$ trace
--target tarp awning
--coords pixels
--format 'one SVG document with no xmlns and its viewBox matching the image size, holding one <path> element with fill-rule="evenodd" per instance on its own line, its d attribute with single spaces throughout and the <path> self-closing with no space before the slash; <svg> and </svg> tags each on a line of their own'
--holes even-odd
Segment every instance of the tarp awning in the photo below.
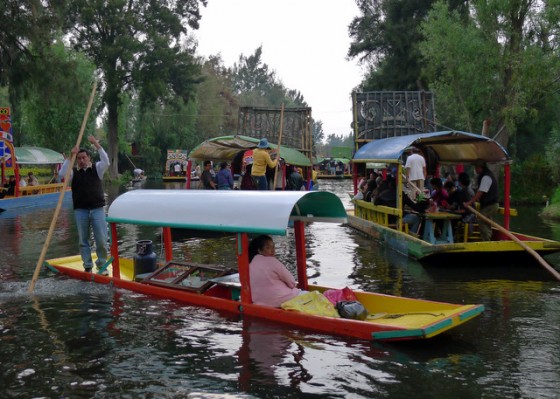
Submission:
<svg viewBox="0 0 560 399">
<path fill-rule="evenodd" d="M 225 136 L 213 138 L 205 141 L 193 149 L 189 155 L 189 159 L 200 161 L 208 160 L 216 162 L 219 161 L 232 161 L 239 152 L 257 148 L 260 139 L 239 135 L 234 136 Z M 282 145 L 280 151 L 281 157 L 289 164 L 299 166 L 311 166 L 310 160 L 301 152 L 292 148 Z M 270 149 L 277 149 L 277 144 L 270 142 Z"/>
<path fill-rule="evenodd" d="M 407 147 L 414 146 L 420 149 L 424 154 L 433 152 L 440 163 L 456 164 L 463 163 L 470 163 L 478 159 L 491 163 L 504 163 L 510 160 L 509 154 L 499 143 L 492 139 L 478 134 L 456 131 L 445 131 L 394 137 L 376 140 L 368 143 L 360 148 L 353 157 L 353 163 L 390 162 L 398 162 Z"/>
<path fill-rule="evenodd" d="M 64 162 L 64 157 L 62 154 L 50 149 L 38 147 L 25 146 L 25 147 L 15 147 L 16 162 L 19 164 L 58 164 Z"/>
</svg>

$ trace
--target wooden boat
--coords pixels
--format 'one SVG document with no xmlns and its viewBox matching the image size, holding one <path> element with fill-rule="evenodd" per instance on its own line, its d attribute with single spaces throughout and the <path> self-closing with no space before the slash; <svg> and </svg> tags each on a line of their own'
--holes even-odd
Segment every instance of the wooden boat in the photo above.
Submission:
<svg viewBox="0 0 560 399">
<path fill-rule="evenodd" d="M 189 163 L 188 170 L 191 170 L 193 162 L 198 162 L 201 166 L 204 161 L 209 160 L 217 164 L 222 161 L 226 161 L 231 163 L 231 170 L 235 181 L 235 176 L 240 176 L 245 173 L 246 162 L 249 157 L 252 164 L 252 155 L 249 155 L 257 146 L 260 140 L 252 137 L 237 135 L 234 136 L 222 136 L 209 139 L 196 146 L 189 154 Z M 312 162 L 305 154 L 295 149 L 282 145 L 281 148 L 281 158 L 285 161 L 282 166 L 282 173 L 279 173 L 277 184 L 277 191 L 280 186 L 284 189 L 286 186 L 286 165 L 302 167 L 304 180 L 311 179 L 311 174 Z M 270 148 L 274 150 L 278 147 L 276 143 L 269 142 Z M 190 188 L 190 181 L 187 181 L 187 188 Z"/>
<path fill-rule="evenodd" d="M 84 272 L 79 255 L 48 260 L 47 267 L 71 277 L 155 296 L 181 301 L 190 304 L 274 321 L 323 333 L 346 336 L 369 340 L 407 340 L 429 338 L 462 324 L 480 314 L 485 308 L 481 305 L 451 304 L 365 292 L 354 291 L 357 297 L 367 309 L 370 315 L 365 321 L 320 316 L 253 304 L 251 300 L 248 248 L 250 234 L 286 235 L 292 222 L 295 245 L 298 286 L 305 290 L 324 292 L 328 287 L 309 284 L 306 276 L 305 223 L 318 222 L 342 223 L 346 221 L 346 211 L 337 196 L 328 192 L 250 192 L 237 190 L 213 192 L 202 190 L 137 190 L 121 195 L 110 205 L 107 219 L 110 225 L 112 265 L 108 266 L 109 276 Z M 171 228 L 180 228 L 204 231 L 233 233 L 237 237 L 231 249 L 232 255 L 237 257 L 237 265 L 208 265 L 196 264 L 173 258 Z M 165 261 L 151 274 L 135 273 L 135 260 L 120 256 L 118 232 L 122 224 L 162 226 Z M 191 204 L 197 204 L 193 213 Z"/>
<path fill-rule="evenodd" d="M 16 176 L 16 185 L 14 195 L 6 196 L 0 199 L 0 212 L 19 208 L 56 205 L 63 187 L 63 183 L 51 183 L 21 187 L 19 184 L 21 166 L 46 165 L 58 165 L 65 161 L 62 154 L 49 149 L 38 147 L 12 147 L 15 153 L 16 162 L 7 163 L 1 162 L 1 175 L 6 181 L 8 178 L 8 174 Z M 71 200 L 70 189 L 65 192 L 64 200 Z"/>
<path fill-rule="evenodd" d="M 516 216 L 516 210 L 510 208 L 510 157 L 504 148 L 494 140 L 477 134 L 454 131 L 446 131 L 394 137 L 372 141 L 361 147 L 354 156 L 353 163 L 359 167 L 369 164 L 381 165 L 396 172 L 397 184 L 397 208 L 378 206 L 360 200 L 354 201 L 354 209 L 348 220 L 349 225 L 368 234 L 399 252 L 413 258 L 451 264 L 458 262 L 476 262 L 475 258 L 483 256 L 486 261 L 498 260 L 502 262 L 531 262 L 535 259 L 519 245 L 501 231 L 494 228 L 492 240 L 484 242 L 465 225 L 457 221 L 458 215 L 449 213 L 423 214 L 424 233 L 418 236 L 409 231 L 402 221 L 403 163 L 403 155 L 407 147 L 415 146 L 433 162 L 439 165 L 450 165 L 469 164 L 480 158 L 491 164 L 503 166 L 504 174 L 504 197 L 500 211 L 503 216 L 504 228 L 509 229 L 510 216 Z M 541 255 L 560 251 L 560 242 L 518 233 L 512 233 L 518 238 Z M 438 237 L 434 235 L 434 219 L 440 219 L 445 231 Z"/>
</svg>

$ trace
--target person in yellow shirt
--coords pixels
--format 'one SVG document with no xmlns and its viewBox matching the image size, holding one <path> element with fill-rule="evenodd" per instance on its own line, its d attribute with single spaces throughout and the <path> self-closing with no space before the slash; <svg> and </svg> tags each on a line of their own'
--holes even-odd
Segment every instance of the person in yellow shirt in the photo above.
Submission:
<svg viewBox="0 0 560 399">
<path fill-rule="evenodd" d="M 251 172 L 251 175 L 254 179 L 257 190 L 268 190 L 268 181 L 266 175 L 266 170 L 267 166 L 271 168 L 275 168 L 278 164 L 278 160 L 272 160 L 268 151 L 270 148 L 267 138 L 262 138 L 259 143 L 257 147 L 253 152 L 253 164 Z"/>
</svg>

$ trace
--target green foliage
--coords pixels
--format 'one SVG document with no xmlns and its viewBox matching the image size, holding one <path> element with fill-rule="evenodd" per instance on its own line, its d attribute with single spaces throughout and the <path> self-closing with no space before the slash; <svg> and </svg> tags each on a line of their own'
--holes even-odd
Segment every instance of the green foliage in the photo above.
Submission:
<svg viewBox="0 0 560 399">
<path fill-rule="evenodd" d="M 526 1 L 515 2 L 511 1 L 479 2 L 471 3 L 472 11 L 468 16 L 450 11 L 446 3 L 441 1 L 435 4 L 422 28 L 425 39 L 420 48 L 428 66 L 425 72 L 435 93 L 439 119 L 445 125 L 464 130 L 477 131 L 482 127 L 482 121 L 488 119 L 492 121 L 492 129 L 499 142 L 508 147 L 509 139 L 518 133 L 518 126 L 522 123 L 538 117 L 541 110 L 536 105 L 546 103 L 555 96 L 559 86 L 557 75 L 559 59 L 550 49 L 548 32 L 558 25 L 559 20 L 551 21 L 544 8 Z"/>
<path fill-rule="evenodd" d="M 544 156 L 538 153 L 533 155 L 524 161 L 512 164 L 511 173 L 512 182 L 511 193 L 512 203 L 517 204 L 542 204 L 544 198 L 550 198 L 554 193 L 556 186 L 552 184 L 550 178 L 552 171 L 548 166 Z"/>
<path fill-rule="evenodd" d="M 43 146 L 61 152 L 68 152 L 75 144 L 82 124 L 92 87 L 92 79 L 95 67 L 82 55 L 68 49 L 59 41 L 43 53 L 44 66 L 42 71 L 33 75 L 24 85 L 28 94 L 21 104 L 20 110 L 22 115 L 20 119 L 21 132 L 19 136 L 22 144 Z M 96 119 L 90 115 L 88 122 L 87 131 L 92 132 Z"/>
<path fill-rule="evenodd" d="M 103 101 L 107 110 L 108 154 L 113 161 L 109 170 L 110 177 L 116 178 L 118 170 L 116 161 L 119 150 L 119 110 L 122 103 L 124 93 L 130 92 L 139 96 L 141 109 L 145 109 L 155 103 L 164 104 L 186 103 L 194 96 L 196 84 L 200 81 L 199 69 L 188 43 L 184 39 L 190 28 L 197 29 L 200 17 L 199 4 L 206 4 L 205 0 L 189 0 L 174 2 L 165 0 L 145 1 L 139 0 L 121 1 L 83 0 L 71 0 L 67 2 L 65 25 L 69 40 L 75 49 L 82 51 L 92 60 L 102 73 L 103 84 L 101 88 Z"/>
<path fill-rule="evenodd" d="M 549 139 L 545 154 L 548 168 L 550 168 L 552 181 L 557 184 L 560 184 L 560 124 L 552 129 Z"/>
</svg>

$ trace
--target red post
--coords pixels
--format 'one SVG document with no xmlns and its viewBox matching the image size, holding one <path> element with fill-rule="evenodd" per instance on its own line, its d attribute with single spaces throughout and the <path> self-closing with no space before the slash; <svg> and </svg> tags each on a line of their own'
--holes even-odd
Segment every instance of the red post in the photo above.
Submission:
<svg viewBox="0 0 560 399">
<path fill-rule="evenodd" d="M 191 179 L 192 165 L 192 161 L 190 160 L 187 161 L 186 181 L 186 189 L 190 189 L 191 187 Z"/>
<path fill-rule="evenodd" d="M 113 270 L 113 278 L 120 279 L 120 265 L 118 249 L 118 239 L 117 228 L 115 223 L 110 223 L 111 235 L 111 246 L 110 251 L 113 258 L 112 266 Z"/>
<path fill-rule="evenodd" d="M 170 227 L 163 227 L 162 230 L 163 230 L 163 234 L 165 251 L 165 257 L 167 263 L 173 259 L 172 246 L 172 240 Z"/>
<path fill-rule="evenodd" d="M 305 236 L 305 226 L 304 222 L 300 221 L 295 221 L 294 226 L 296 254 L 297 275 L 298 283 L 298 287 L 303 290 L 308 290 L 307 271 L 306 257 Z"/>
<path fill-rule="evenodd" d="M 241 287 L 241 303 L 252 303 L 252 297 L 250 283 L 249 258 L 248 249 L 248 238 L 247 233 L 238 233 L 237 238 L 237 255 L 239 276 Z"/>
<path fill-rule="evenodd" d="M 504 228 L 509 230 L 510 226 L 510 197 L 511 179 L 510 164 L 506 163 L 504 166 Z"/>
</svg>

